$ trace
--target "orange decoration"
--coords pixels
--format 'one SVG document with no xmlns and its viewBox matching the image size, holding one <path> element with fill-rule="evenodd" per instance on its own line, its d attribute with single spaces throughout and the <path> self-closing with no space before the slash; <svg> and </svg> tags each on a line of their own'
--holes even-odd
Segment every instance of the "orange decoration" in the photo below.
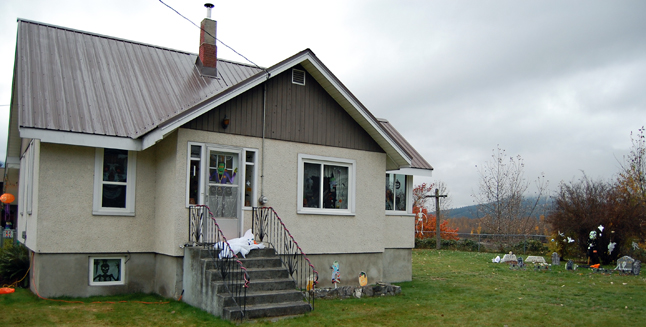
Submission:
<svg viewBox="0 0 646 327">
<path fill-rule="evenodd" d="M 0 288 L 0 294 L 7 294 L 12 293 L 16 290 L 12 288 Z"/>
<path fill-rule="evenodd" d="M 6 193 L 4 193 L 4 194 L 0 196 L 0 201 L 3 203 L 7 204 L 12 203 L 15 199 L 15 198 L 12 194 Z"/>
</svg>

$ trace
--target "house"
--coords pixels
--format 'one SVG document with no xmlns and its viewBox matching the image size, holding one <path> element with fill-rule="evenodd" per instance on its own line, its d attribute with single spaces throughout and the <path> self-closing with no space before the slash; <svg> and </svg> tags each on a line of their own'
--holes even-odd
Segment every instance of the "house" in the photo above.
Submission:
<svg viewBox="0 0 646 327">
<path fill-rule="evenodd" d="M 19 18 L 4 184 L 17 185 L 17 238 L 32 252 L 31 288 L 43 297 L 104 295 L 133 292 L 151 292 L 178 299 L 183 289 L 183 261 L 189 232 L 188 213 L 192 204 L 221 205 L 214 192 L 228 193 L 226 208 L 215 215 L 228 238 L 238 237 L 251 226 L 252 207 L 272 206 L 321 273 L 320 286 L 330 286 L 329 267 L 336 259 L 340 264 L 343 285 L 358 284 L 359 272 L 366 271 L 370 283 L 407 281 L 412 279 L 411 255 L 414 244 L 414 220 L 411 197 L 413 175 L 429 176 L 433 169 L 387 121 L 375 118 L 308 48 L 266 69 L 216 58 L 214 37 L 202 31 L 199 55 Z M 204 19 L 203 28 L 214 31 L 215 21 Z"/>
</svg>

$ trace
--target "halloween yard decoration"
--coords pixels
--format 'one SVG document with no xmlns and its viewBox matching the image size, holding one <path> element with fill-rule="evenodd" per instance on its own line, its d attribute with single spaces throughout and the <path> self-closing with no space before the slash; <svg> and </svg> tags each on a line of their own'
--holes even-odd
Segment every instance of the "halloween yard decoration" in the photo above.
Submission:
<svg viewBox="0 0 646 327">
<path fill-rule="evenodd" d="M 219 242 L 214 245 L 215 250 L 219 251 L 219 258 L 232 258 L 234 254 L 240 253 L 244 258 L 251 250 L 258 249 L 264 249 L 264 244 L 258 244 L 255 240 L 250 228 L 241 238 L 237 238 L 228 240 L 229 247 L 224 241 Z"/>
<path fill-rule="evenodd" d="M 339 262 L 335 260 L 333 264 L 330 268 L 333 270 L 332 273 L 331 280 L 334 285 L 335 288 L 337 288 L 337 283 L 341 282 L 340 281 L 340 275 L 339 266 Z"/>
<path fill-rule="evenodd" d="M 362 271 L 359 276 L 359 283 L 362 287 L 367 285 L 368 281 L 367 275 L 366 273 Z"/>
</svg>

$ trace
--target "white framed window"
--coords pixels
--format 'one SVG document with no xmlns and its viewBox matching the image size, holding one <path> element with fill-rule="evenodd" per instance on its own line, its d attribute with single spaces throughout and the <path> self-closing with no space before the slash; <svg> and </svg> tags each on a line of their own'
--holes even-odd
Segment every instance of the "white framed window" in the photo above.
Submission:
<svg viewBox="0 0 646 327">
<path fill-rule="evenodd" d="M 244 208 L 249 209 L 252 207 L 257 206 L 257 188 L 256 190 L 257 181 L 256 177 L 258 164 L 257 166 L 258 151 L 254 149 L 244 149 L 244 156 L 245 160 L 244 165 L 244 177 L 245 175 L 244 183 Z"/>
<path fill-rule="evenodd" d="M 188 142 L 187 178 L 186 187 L 187 191 L 186 196 L 186 207 L 196 204 L 204 204 L 206 200 L 204 196 L 204 181 L 210 178 L 211 174 L 217 170 L 216 166 L 211 167 L 212 162 L 211 158 L 207 155 L 207 147 L 213 147 L 228 150 L 226 147 L 209 144 L 193 142 Z M 240 152 L 244 162 L 239 165 L 242 175 L 235 173 L 239 176 L 244 176 L 244 196 L 243 209 L 250 209 L 257 204 L 257 189 L 258 149 L 245 148 Z M 231 150 L 240 151 L 239 147 Z M 233 176 L 233 170 L 228 173 Z"/>
<path fill-rule="evenodd" d="M 136 169 L 136 152 L 117 149 L 101 148 L 97 148 L 95 154 L 95 179 L 94 188 L 93 211 L 93 215 L 114 215 L 135 216 L 135 191 Z"/>
<path fill-rule="evenodd" d="M 125 257 L 90 257 L 89 258 L 89 286 L 102 286 L 125 285 Z"/>
<path fill-rule="evenodd" d="M 355 211 L 356 160 L 300 154 L 298 156 L 298 197 L 297 201 L 298 205 L 298 213 L 309 214 L 350 215 L 354 215 Z"/>
<path fill-rule="evenodd" d="M 386 176 L 385 203 L 385 209 L 387 213 L 411 213 L 412 211 L 411 203 L 412 185 L 412 176 L 408 175 L 387 173 Z"/>
<path fill-rule="evenodd" d="M 201 191 L 203 187 L 202 182 L 203 178 L 202 171 L 203 167 L 202 163 L 204 160 L 204 148 L 203 144 L 188 142 L 188 153 L 187 182 L 186 207 L 191 205 L 203 203 L 203 192 Z"/>
</svg>

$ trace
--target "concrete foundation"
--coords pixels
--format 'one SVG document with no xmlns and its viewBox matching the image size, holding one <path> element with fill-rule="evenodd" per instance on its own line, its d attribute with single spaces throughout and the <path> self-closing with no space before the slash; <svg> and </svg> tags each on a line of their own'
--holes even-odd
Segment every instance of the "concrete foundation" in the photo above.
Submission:
<svg viewBox="0 0 646 327">
<path fill-rule="evenodd" d="M 335 260 L 339 262 L 341 277 L 341 282 L 336 286 L 359 286 L 358 276 L 362 271 L 366 273 L 368 277 L 368 284 L 374 284 L 382 282 L 389 283 L 408 281 L 412 281 L 412 249 L 385 249 L 383 253 L 319 254 L 308 254 L 308 257 L 319 273 L 319 283 L 317 287 L 325 288 L 334 287 L 331 281 L 331 266 Z"/>
<path fill-rule="evenodd" d="M 182 281 L 182 257 L 174 257 L 152 253 L 112 253 L 54 254 L 33 253 L 33 262 L 30 274 L 30 287 L 33 293 L 37 293 L 44 297 L 50 298 L 63 296 L 78 297 L 132 293 L 156 293 L 166 297 L 177 298 L 181 295 Z M 123 285 L 97 286 L 90 285 L 90 257 L 124 257 Z"/>
</svg>

